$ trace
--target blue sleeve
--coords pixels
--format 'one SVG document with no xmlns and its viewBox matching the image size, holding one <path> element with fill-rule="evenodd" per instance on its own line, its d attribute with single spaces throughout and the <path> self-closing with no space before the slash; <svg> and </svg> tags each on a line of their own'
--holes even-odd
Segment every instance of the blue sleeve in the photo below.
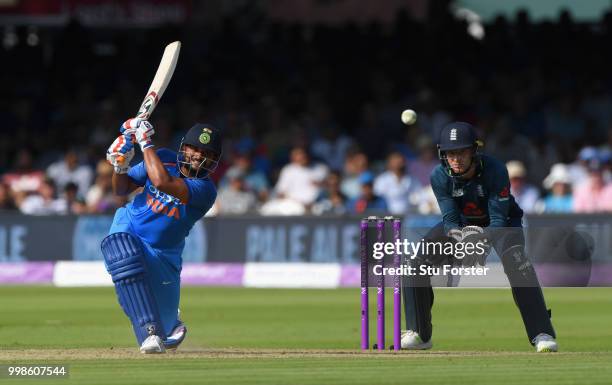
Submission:
<svg viewBox="0 0 612 385">
<path fill-rule="evenodd" d="M 140 186 L 144 186 L 148 177 L 147 174 L 145 165 L 143 161 L 130 168 L 128 172 L 128 176 L 136 185 Z"/>
<path fill-rule="evenodd" d="M 144 186 L 148 177 L 144 160 L 133 166 L 132 166 L 128 172 L 128 176 L 133 182 L 139 186 Z M 163 148 L 156 151 L 156 152 L 163 164 L 165 165 L 170 162 L 176 163 L 176 154 L 170 150 Z"/>
<path fill-rule="evenodd" d="M 208 179 L 197 179 L 185 178 L 184 181 L 187 186 L 189 193 L 189 199 L 187 204 L 199 207 L 206 211 L 211 208 L 215 201 L 217 194 L 214 184 Z"/>
<path fill-rule="evenodd" d="M 447 187 L 447 182 L 448 178 L 441 169 L 440 167 L 436 167 L 432 172 L 430 179 L 431 185 L 439 206 L 443 219 L 445 233 L 452 229 L 458 228 L 460 227 L 461 217 L 459 207 L 452 197 L 450 192 Z"/>
<path fill-rule="evenodd" d="M 177 153 L 173 151 L 166 148 L 161 148 L 157 150 L 156 149 L 156 153 L 160 159 L 164 164 L 169 163 L 176 163 L 177 159 Z"/>
<path fill-rule="evenodd" d="M 489 227 L 503 227 L 508 226 L 508 220 L 510 205 L 510 183 L 507 168 L 501 163 L 494 168 L 489 176 L 490 180 L 489 192 L 488 209 L 490 220 Z"/>
</svg>

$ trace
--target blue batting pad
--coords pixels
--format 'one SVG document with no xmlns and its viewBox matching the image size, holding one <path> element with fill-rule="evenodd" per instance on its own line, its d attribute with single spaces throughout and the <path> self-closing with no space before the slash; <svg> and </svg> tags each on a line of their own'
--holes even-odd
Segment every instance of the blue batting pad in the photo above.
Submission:
<svg viewBox="0 0 612 385">
<path fill-rule="evenodd" d="M 164 330 L 156 301 L 147 279 L 147 275 L 144 252 L 139 240 L 131 234 L 122 232 L 109 235 L 101 242 L 101 249 L 105 259 L 106 267 L 113 280 L 119 302 L 126 314 L 130 319 L 139 344 L 140 344 L 150 335 L 154 334 L 166 339 Z"/>
</svg>

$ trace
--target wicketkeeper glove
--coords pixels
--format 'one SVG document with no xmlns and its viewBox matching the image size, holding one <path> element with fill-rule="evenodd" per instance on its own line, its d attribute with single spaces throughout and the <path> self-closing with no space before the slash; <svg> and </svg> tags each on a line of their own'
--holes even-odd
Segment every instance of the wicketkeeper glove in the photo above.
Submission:
<svg viewBox="0 0 612 385">
<path fill-rule="evenodd" d="M 485 232 L 483 228 L 478 226 L 465 226 L 462 230 L 462 243 L 467 244 L 471 244 L 470 248 L 474 251 L 470 253 L 467 253 L 462 262 L 462 266 L 473 266 L 477 263 L 482 266 L 485 266 L 486 260 L 491 250 L 491 243 L 489 237 Z"/>
</svg>

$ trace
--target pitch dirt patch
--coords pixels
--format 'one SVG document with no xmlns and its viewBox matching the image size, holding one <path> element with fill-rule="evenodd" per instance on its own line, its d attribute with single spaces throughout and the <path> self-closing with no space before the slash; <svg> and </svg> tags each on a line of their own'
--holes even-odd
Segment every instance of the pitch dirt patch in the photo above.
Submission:
<svg viewBox="0 0 612 385">
<path fill-rule="evenodd" d="M 494 356 L 498 357 L 537 354 L 533 352 L 462 351 L 430 351 L 426 352 L 406 351 L 397 352 L 393 351 L 370 351 L 364 352 L 357 350 L 325 350 L 265 349 L 225 348 L 221 349 L 205 348 L 189 348 L 157 355 L 143 355 L 135 348 L 84 348 L 82 349 L 22 349 L 0 350 L 0 362 L 28 361 L 33 362 L 37 360 L 50 361 L 75 360 L 114 359 L 120 360 L 127 359 L 189 359 L 244 358 L 279 359 L 306 358 L 351 358 L 376 357 L 388 359 L 417 357 L 421 358 L 460 357 L 478 356 L 485 357 Z M 591 352 L 561 352 L 554 355 L 592 355 L 597 353 Z"/>
</svg>

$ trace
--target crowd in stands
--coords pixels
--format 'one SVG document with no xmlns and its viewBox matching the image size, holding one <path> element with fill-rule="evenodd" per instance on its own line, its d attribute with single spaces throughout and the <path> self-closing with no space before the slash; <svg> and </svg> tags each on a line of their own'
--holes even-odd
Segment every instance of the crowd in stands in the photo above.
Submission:
<svg viewBox="0 0 612 385">
<path fill-rule="evenodd" d="M 437 214 L 438 207 L 429 184 L 429 173 L 439 163 L 435 147 L 439 130 L 448 121 L 463 120 L 475 123 L 485 144 L 484 151 L 507 163 L 513 194 L 526 213 L 583 213 L 612 212 L 612 51 L 604 49 L 612 43 L 612 15 L 607 15 L 598 23 L 578 24 L 565 12 L 557 22 L 531 22 L 523 11 L 513 21 L 501 17 L 485 27 L 485 39 L 472 39 L 464 23 L 443 12 L 424 24 L 401 13 L 393 25 L 306 26 L 277 24 L 249 15 L 226 19 L 220 26 L 159 29 L 143 40 L 144 32 L 105 34 L 71 23 L 62 31 L 41 32 L 41 46 L 0 47 L 0 61 L 7 70 L 0 73 L 5 92 L 0 97 L 0 210 L 18 210 L 25 214 L 108 214 L 127 202 L 111 192 L 112 169 L 103 159 L 107 147 L 118 133 L 119 124 L 134 113 L 157 65 L 156 54 L 148 64 L 142 54 L 160 51 L 161 41 L 183 40 L 183 50 L 175 76 L 151 120 L 156 129 L 155 143 L 177 150 L 182 134 L 197 121 L 211 123 L 225 131 L 225 149 L 220 167 L 212 177 L 218 187 L 218 200 L 210 215 L 256 214 L 271 215 L 337 215 L 373 212 Z M 417 124 L 405 127 L 400 121 L 401 111 L 409 106 L 418 112 Z M 79 52 L 77 64 L 71 52 Z"/>
<path fill-rule="evenodd" d="M 236 153 L 233 160 L 220 170 L 217 202 L 208 215 L 262 214 L 267 215 L 335 215 L 373 213 L 410 214 L 438 214 L 439 210 L 427 176 L 438 163 L 431 155 L 409 159 L 399 152 L 390 152 L 385 162 L 370 164 L 367 155 L 355 147 L 347 152 L 340 170 L 331 168 L 328 163 L 312 158 L 307 147 L 297 146 L 290 150 L 290 161 L 281 168 L 275 184 L 271 183 L 265 168 L 258 166 L 252 153 Z M 0 181 L 0 210 L 18 210 L 25 214 L 37 215 L 60 214 L 108 214 L 126 203 L 129 198 L 114 196 L 111 185 L 112 167 L 104 160 L 99 160 L 94 168 L 79 159 L 76 151 L 70 150 L 59 160 L 52 163 L 44 171 L 32 167 L 30 154 L 21 151 L 19 167 L 2 175 Z M 593 147 L 585 147 L 580 151 L 578 159 L 572 163 L 555 163 L 540 185 L 532 184 L 528 177 L 528 170 L 520 160 L 511 160 L 506 163 L 511 185 L 511 192 L 526 213 L 587 213 L 612 212 L 612 164 L 608 149 L 600 150 Z"/>
</svg>

